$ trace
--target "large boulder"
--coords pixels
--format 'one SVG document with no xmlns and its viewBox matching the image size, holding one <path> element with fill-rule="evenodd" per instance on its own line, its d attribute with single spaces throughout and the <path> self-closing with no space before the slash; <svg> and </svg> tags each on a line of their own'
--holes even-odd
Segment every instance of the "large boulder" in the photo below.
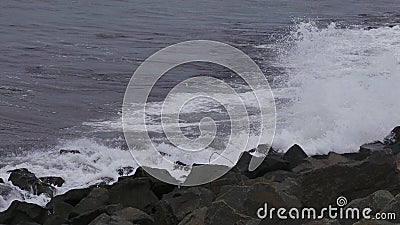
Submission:
<svg viewBox="0 0 400 225">
<path fill-rule="evenodd" d="M 173 183 L 177 183 L 176 179 L 170 175 L 170 174 L 167 170 L 154 168 L 147 168 L 145 169 L 141 167 L 139 167 L 131 178 L 127 178 L 129 179 L 134 178 L 145 178 L 149 179 L 150 183 L 150 188 L 153 192 L 158 198 L 159 199 L 161 199 L 163 195 L 171 192 L 175 187 L 175 185 L 170 184 Z M 152 174 L 166 178 L 170 183 L 166 183 L 155 178 L 145 170 L 151 170 Z M 118 180 L 122 180 L 125 178 L 121 178 Z"/>
<path fill-rule="evenodd" d="M 14 225 L 15 224 L 25 224 L 34 223 L 43 224 L 48 213 L 47 210 L 39 206 L 34 204 L 16 201 L 14 201 L 9 208 L 5 211 L 0 213 L 0 224 Z"/>
<path fill-rule="evenodd" d="M 339 164 L 311 171 L 303 174 L 300 179 L 303 193 L 302 200 L 304 205 L 320 208 L 325 207 L 330 204 L 334 204 L 338 196 L 344 196 L 351 200 L 365 197 L 378 190 L 385 189 L 396 193 L 400 192 L 399 187 L 400 178 L 396 167 L 394 158 L 391 151 L 375 151 L 366 160 Z"/>
<path fill-rule="evenodd" d="M 177 189 L 170 193 L 166 195 L 164 195 L 163 200 L 167 202 L 171 205 L 173 213 L 180 222 L 185 216 L 194 211 L 201 208 L 210 206 L 214 198 L 214 194 L 210 190 L 200 187 L 192 187 L 185 189 Z"/>
<path fill-rule="evenodd" d="M 388 220 L 391 222 L 398 224 L 400 223 L 400 194 L 398 194 L 381 210 L 381 213 L 386 213 L 387 216 L 389 213 L 393 213 L 397 214 L 395 216 L 396 219 L 394 220 Z"/>
<path fill-rule="evenodd" d="M 44 194 L 48 196 L 49 197 L 53 197 L 55 189 L 50 185 L 42 181 L 36 177 L 34 173 L 30 172 L 27 168 L 23 168 L 21 169 L 17 169 L 9 171 L 7 171 L 11 173 L 8 180 L 12 182 L 12 184 L 18 187 L 23 190 L 30 192 L 33 194 L 38 195 Z"/>
<path fill-rule="evenodd" d="M 393 153 L 398 154 L 396 153 L 400 153 L 400 126 L 396 126 L 391 132 L 384 140 L 384 144 L 388 146 L 388 148 L 392 149 Z"/>
<path fill-rule="evenodd" d="M 160 225 L 175 225 L 178 223 L 178 219 L 177 218 L 174 214 L 172 206 L 166 201 L 162 200 L 155 205 L 154 210 L 155 211 L 154 216 L 154 220 L 155 224 Z"/>
<path fill-rule="evenodd" d="M 207 207 L 203 207 L 194 211 L 185 217 L 178 225 L 204 225 L 205 223 L 206 216 L 208 209 Z"/>
<path fill-rule="evenodd" d="M 109 190 L 110 196 L 110 204 L 120 204 L 126 207 L 131 207 L 140 209 L 147 212 L 149 212 L 145 210 L 150 210 L 152 205 L 158 201 L 157 196 L 151 191 L 150 186 L 150 180 L 147 178 L 139 178 L 127 177 L 121 180 L 117 183 L 113 184 Z"/>
<path fill-rule="evenodd" d="M 120 210 L 112 214 L 115 216 L 123 219 L 134 224 L 146 225 L 150 225 L 154 224 L 154 219 L 147 214 L 141 210 L 135 208 L 129 207 L 126 208 L 121 210 Z"/>
<path fill-rule="evenodd" d="M 287 182 L 281 184 L 275 183 L 263 183 L 259 182 L 254 184 L 250 186 L 226 186 L 221 189 L 221 194 L 217 197 L 216 201 L 223 201 L 231 207 L 236 211 L 246 215 L 254 215 L 257 210 L 265 204 L 263 203 L 268 203 L 269 206 L 274 207 L 302 207 L 300 200 L 296 196 L 292 195 L 292 189 L 295 184 Z"/>
<path fill-rule="evenodd" d="M 297 166 L 303 162 L 308 156 L 304 151 L 299 145 L 296 144 L 294 145 L 288 149 L 288 151 L 283 155 L 283 159 L 289 162 L 290 169 L 291 168 L 293 168 Z"/>
<path fill-rule="evenodd" d="M 87 195 L 89 196 L 84 197 L 74 208 L 74 212 L 78 214 L 82 214 L 83 213 L 89 211 L 108 205 L 109 199 L 110 199 L 110 195 L 107 189 L 105 188 L 100 187 L 96 187 L 91 190 L 91 192 Z"/>
<path fill-rule="evenodd" d="M 262 162 L 255 170 L 251 171 L 249 171 L 249 166 L 251 161 L 254 156 L 247 152 L 244 152 L 240 158 L 234 169 L 238 170 L 251 179 L 257 178 L 262 176 L 268 172 L 279 170 L 285 170 L 289 171 L 290 169 L 290 163 L 286 160 L 282 158 L 282 155 L 273 153 L 269 154 L 264 158 Z M 257 159 L 257 161 L 261 161 L 261 159 Z"/>
<path fill-rule="evenodd" d="M 238 212 L 233 208 L 228 205 L 225 201 L 221 200 L 215 202 L 213 202 L 211 206 L 208 210 L 206 216 L 205 223 L 203 224 L 208 225 L 232 225 L 239 224 L 254 225 L 258 225 L 260 222 L 260 220 L 254 218 L 247 215 L 242 214 Z"/>
<path fill-rule="evenodd" d="M 368 196 L 363 198 L 353 200 L 345 207 L 348 208 L 357 208 L 361 209 L 368 208 L 372 209 L 371 215 L 372 215 L 382 210 L 394 197 L 389 191 L 383 190 L 379 190 Z"/>
</svg>

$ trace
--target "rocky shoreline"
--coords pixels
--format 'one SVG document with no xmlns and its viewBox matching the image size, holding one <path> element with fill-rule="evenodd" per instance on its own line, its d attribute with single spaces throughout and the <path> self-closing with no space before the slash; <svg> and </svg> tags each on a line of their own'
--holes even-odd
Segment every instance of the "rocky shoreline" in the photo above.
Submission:
<svg viewBox="0 0 400 225">
<path fill-rule="evenodd" d="M 272 150 L 260 166 L 254 171 L 247 170 L 252 155 L 245 152 L 235 167 L 222 177 L 210 183 L 195 187 L 178 187 L 161 182 L 150 176 L 141 168 L 137 168 L 133 175 L 120 177 L 112 186 L 104 183 L 82 189 L 71 190 L 64 194 L 53 197 L 54 187 L 63 185 L 63 178 L 53 177 L 37 178 L 34 174 L 23 168 L 10 171 L 9 181 L 20 188 L 38 195 L 45 194 L 53 199 L 44 207 L 24 202 L 14 201 L 8 209 L 0 214 L 0 224 L 38 224 L 55 225 L 59 224 L 94 225 L 116 224 L 167 225 L 238 225 L 277 224 L 335 224 L 339 225 L 356 224 L 400 224 L 400 127 L 395 127 L 385 140 L 362 145 L 358 152 L 341 154 L 331 153 L 324 155 L 307 156 L 300 146 L 294 145 L 284 154 Z M 310 207 L 321 209 L 330 205 L 337 206 L 337 198 L 344 195 L 348 202 L 344 207 L 372 209 L 371 215 L 378 213 L 395 213 L 397 218 L 389 220 L 324 219 L 312 220 L 302 219 L 294 220 L 273 218 L 260 219 L 257 215 L 257 210 L 267 202 L 269 207 L 301 208 Z M 0 196 L 8 191 L 0 178 Z M 132 171 L 132 168 L 124 168 L 117 172 L 124 175 L 125 171 Z M 61 154 L 79 154 L 79 152 L 64 152 Z M 218 167 L 209 164 L 207 167 Z"/>
</svg>

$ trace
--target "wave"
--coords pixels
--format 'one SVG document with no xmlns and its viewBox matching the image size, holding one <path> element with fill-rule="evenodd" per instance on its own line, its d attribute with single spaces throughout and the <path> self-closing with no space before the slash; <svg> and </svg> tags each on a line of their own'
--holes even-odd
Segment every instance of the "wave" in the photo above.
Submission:
<svg viewBox="0 0 400 225">
<path fill-rule="evenodd" d="M 365 29 L 360 27 L 346 28 L 338 27 L 334 22 L 324 28 L 318 28 L 314 22 L 300 22 L 286 39 L 292 40 L 287 51 L 283 51 L 275 64 L 286 70 L 285 83 L 285 88 L 274 90 L 275 97 L 289 99 L 289 101 L 278 109 L 278 123 L 274 145 L 281 149 L 286 149 L 295 143 L 300 144 L 308 154 L 326 153 L 330 151 L 341 152 L 357 151 L 360 145 L 371 140 L 380 140 L 395 126 L 400 125 L 400 106 L 398 85 L 400 81 L 400 26 Z"/>
</svg>

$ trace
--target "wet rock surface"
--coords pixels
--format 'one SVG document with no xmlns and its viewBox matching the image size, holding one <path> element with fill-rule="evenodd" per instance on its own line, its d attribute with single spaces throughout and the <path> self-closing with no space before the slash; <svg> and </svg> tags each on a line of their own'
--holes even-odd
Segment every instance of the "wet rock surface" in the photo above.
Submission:
<svg viewBox="0 0 400 225">
<path fill-rule="evenodd" d="M 326 155 L 307 156 L 300 146 L 294 145 L 284 154 L 272 150 L 256 170 L 248 171 L 252 155 L 247 152 L 243 153 L 237 165 L 219 179 L 203 185 L 194 187 L 179 187 L 159 181 L 148 174 L 145 169 L 139 167 L 133 175 L 126 175 L 131 172 L 130 168 L 126 168 L 117 182 L 111 185 L 102 184 L 82 189 L 72 190 L 55 197 L 44 207 L 22 202 L 14 201 L 8 210 L 0 213 L 0 224 L 89 224 L 93 225 L 112 224 L 175 225 L 210 225 L 305 224 L 336 224 L 340 225 L 353 224 L 400 224 L 400 178 L 398 166 L 400 157 L 396 147 L 400 140 L 400 128 L 395 128 L 383 142 L 374 142 L 361 146 L 357 152 L 341 154 L 332 152 Z M 332 205 L 337 206 L 337 199 L 340 195 L 346 197 L 348 202 L 342 208 L 370 208 L 373 213 L 395 213 L 396 219 L 379 220 L 354 220 L 324 218 L 315 220 L 306 219 L 292 220 L 281 220 L 277 218 L 258 218 L 257 211 L 267 203 L 269 208 L 297 208 L 312 207 L 319 209 Z M 52 194 L 55 186 L 62 185 L 62 180 L 58 178 L 39 178 L 26 169 L 11 170 L 9 181 L 20 188 L 38 194 Z M 198 171 L 217 171 L 225 168 L 219 166 L 201 165 L 190 176 L 194 176 Z M 0 184 L 0 196 L 8 196 L 14 191 L 6 184 Z M 158 169 L 152 170 L 163 175 L 172 182 L 177 182 L 167 171 Z"/>
</svg>

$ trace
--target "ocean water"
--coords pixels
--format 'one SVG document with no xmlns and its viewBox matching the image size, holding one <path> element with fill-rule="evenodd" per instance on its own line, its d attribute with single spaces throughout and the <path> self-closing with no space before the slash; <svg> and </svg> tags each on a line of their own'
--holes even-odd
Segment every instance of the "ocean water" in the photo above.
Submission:
<svg viewBox="0 0 400 225">
<path fill-rule="evenodd" d="M 381 139 L 395 126 L 400 124 L 400 106 L 398 84 L 400 80 L 400 5 L 398 1 L 348 1 L 344 4 L 340 1 L 201 1 L 192 2 L 174 1 L 149 1 L 138 3 L 122 0 L 113 2 L 103 1 L 4 1 L 0 3 L 0 158 L 0 177 L 7 181 L 9 169 L 25 167 L 39 176 L 62 176 L 66 181 L 63 187 L 56 190 L 58 195 L 70 189 L 88 186 L 108 178 L 117 179 L 117 169 L 126 166 L 137 166 L 126 146 L 122 132 L 121 115 L 123 97 L 130 78 L 139 64 L 158 50 L 171 44 L 194 39 L 215 40 L 233 45 L 248 54 L 259 66 L 267 77 L 275 97 L 277 109 L 277 127 L 273 147 L 284 151 L 294 143 L 300 144 L 308 154 L 357 151 L 360 144 Z M 196 75 L 208 75 L 222 79 L 239 91 L 242 98 L 251 105 L 253 100 L 239 79 L 223 68 L 206 64 L 186 65 L 168 73 L 152 90 L 150 108 L 156 112 L 164 96 L 177 82 Z M 172 146 L 165 142 L 159 122 L 156 118 L 148 127 L 158 148 L 169 155 L 170 159 L 191 163 L 194 159 L 188 158 L 182 159 Z M 6 182 L 13 190 L 9 195 L 0 197 L 0 211 L 6 209 L 12 200 L 18 199 L 43 205 L 49 200 L 44 196 L 33 196 Z M 224 115 L 219 106 L 207 101 L 200 101 L 184 109 L 188 117 L 195 118 L 211 114 Z M 186 132 L 196 134 L 196 124 L 188 119 L 186 123 Z M 82 154 L 60 155 L 59 149 L 78 149 Z M 138 139 L 138 148 L 145 150 L 150 146 L 141 145 Z"/>
</svg>

